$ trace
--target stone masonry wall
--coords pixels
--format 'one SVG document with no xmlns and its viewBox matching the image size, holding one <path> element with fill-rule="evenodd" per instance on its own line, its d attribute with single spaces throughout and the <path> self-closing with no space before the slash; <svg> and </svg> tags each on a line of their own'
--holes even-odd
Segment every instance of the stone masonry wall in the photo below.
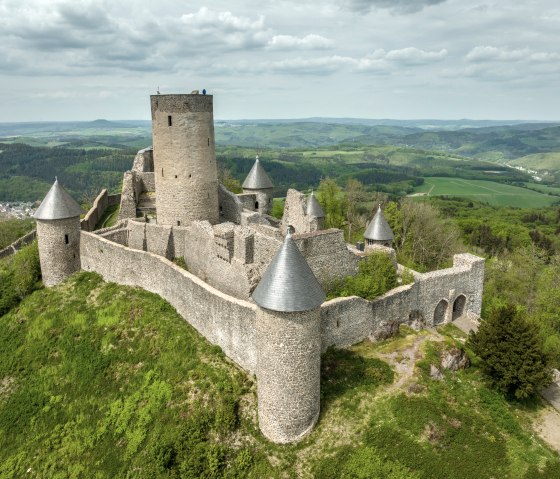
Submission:
<svg viewBox="0 0 560 479">
<path fill-rule="evenodd" d="M 305 194 L 293 189 L 289 189 L 287 193 L 282 221 L 282 228 L 284 232 L 290 225 L 295 229 L 295 233 L 308 233 L 318 229 L 318 222 L 313 220 L 306 215 L 307 199 Z"/>
<path fill-rule="evenodd" d="M 81 258 L 83 270 L 96 272 L 102 275 L 106 281 L 112 281 L 120 284 L 140 287 L 157 294 L 174 306 L 179 314 L 213 344 L 220 346 L 225 354 L 246 370 L 252 373 L 256 371 L 255 326 L 256 308 L 254 304 L 226 295 L 208 285 L 192 274 L 160 256 L 144 251 L 134 250 L 112 242 L 92 233 L 81 231 Z"/>
<path fill-rule="evenodd" d="M 302 312 L 288 313 L 271 311 L 259 308 L 257 312 L 256 328 L 257 356 L 257 384 L 259 427 L 265 436 L 274 442 L 283 443 L 296 441 L 312 429 L 318 419 L 320 407 L 320 356 L 321 352 L 320 317 L 319 309 Z"/>
<path fill-rule="evenodd" d="M 77 216 L 72 218 L 47 221 L 37 220 L 37 232 L 42 278 L 45 286 L 53 286 L 63 281 L 73 273 L 80 270 L 80 218 Z"/>
<path fill-rule="evenodd" d="M 152 127 L 157 217 L 159 224 L 186 226 L 193 221 L 208 221 L 212 224 L 218 223 L 219 219 L 217 168 L 215 154 L 213 112 L 213 100 L 211 95 L 176 95 L 151 95 Z"/>
<path fill-rule="evenodd" d="M 138 151 L 134 159 L 133 164 L 132 170 L 139 172 L 154 172 L 153 153 L 153 148 L 149 147 Z"/>
<path fill-rule="evenodd" d="M 5 248 L 0 251 L 0 259 L 13 255 L 23 247 L 33 242 L 36 237 L 36 230 L 34 230 L 29 233 L 19 238 L 11 244 Z"/>
<path fill-rule="evenodd" d="M 107 190 L 103 188 L 94 201 L 92 206 L 81 221 L 81 229 L 87 231 L 93 231 L 100 220 L 103 216 L 108 207 L 113 206 L 120 203 L 121 199 L 121 195 L 119 194 L 109 195 Z"/>
<path fill-rule="evenodd" d="M 453 305 L 459 296 L 465 296 L 466 302 L 463 313 L 470 312 L 478 316 L 480 315 L 484 275 L 484 260 L 471 254 L 454 255 L 454 267 L 425 274 L 415 273 L 416 283 L 399 287 L 372 301 L 368 301 L 358 297 L 338 298 L 326 302 L 321 306 L 322 329 L 322 348 L 324 352 L 329 346 L 345 347 L 367 338 L 377 339 L 386 336 L 394 324 L 407 324 L 417 328 L 434 325 L 434 316 L 436 308 L 442 299 L 448 302 L 444 314 L 444 322 L 451 322 L 453 318 Z"/>
<path fill-rule="evenodd" d="M 220 222 L 231 222 L 237 224 L 241 224 L 241 213 L 243 209 L 243 205 L 238 196 L 228 190 L 224 185 L 220 183 L 218 191 L 219 203 L 219 208 Z"/>
<path fill-rule="evenodd" d="M 323 287 L 327 289 L 332 285 L 333 281 L 347 276 L 357 274 L 361 257 L 356 255 L 349 251 L 343 236 L 343 231 L 338 229 L 330 229 L 310 233 L 294 234 L 293 239 L 307 261 L 313 272 Z"/>
<path fill-rule="evenodd" d="M 131 170 L 124 173 L 122 191 L 120 201 L 120 209 L 118 219 L 120 220 L 128 218 L 136 218 L 137 207 L 140 196 L 143 192 L 151 192 L 155 191 L 155 176 L 153 172 L 142 172 Z"/>
</svg>

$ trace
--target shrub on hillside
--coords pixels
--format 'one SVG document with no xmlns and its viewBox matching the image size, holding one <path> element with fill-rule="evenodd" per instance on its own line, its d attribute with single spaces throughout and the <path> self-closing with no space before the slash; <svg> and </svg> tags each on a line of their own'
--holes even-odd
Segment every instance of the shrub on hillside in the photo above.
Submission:
<svg viewBox="0 0 560 479">
<path fill-rule="evenodd" d="M 348 276 L 341 281 L 336 283 L 329 289 L 328 300 L 336 297 L 357 296 L 371 300 L 398 286 L 397 279 L 397 274 L 393 260 L 389 255 L 381 252 L 373 252 L 360 262 L 359 271 L 357 275 L 353 276 Z"/>
<path fill-rule="evenodd" d="M 494 309 L 486 320 L 482 320 L 479 331 L 470 333 L 467 344 L 482 360 L 482 370 L 496 389 L 508 396 L 518 399 L 525 399 L 532 396 L 551 382 L 551 370 L 548 357 L 543 350 L 538 329 L 535 323 L 530 322 L 520 313 L 516 307 L 511 304 Z"/>
<path fill-rule="evenodd" d="M 40 274 L 40 266 L 37 242 L 35 242 L 23 248 L 13 256 L 4 261 L 0 261 L 0 316 L 8 312 L 11 308 L 15 306 L 27 295 L 36 289 Z"/>
</svg>

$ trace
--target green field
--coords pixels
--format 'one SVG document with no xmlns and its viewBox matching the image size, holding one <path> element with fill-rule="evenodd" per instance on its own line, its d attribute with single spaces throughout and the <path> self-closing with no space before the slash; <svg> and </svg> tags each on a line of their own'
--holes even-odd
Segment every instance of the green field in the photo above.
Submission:
<svg viewBox="0 0 560 479">
<path fill-rule="evenodd" d="M 532 183 L 525 183 L 526 187 L 533 190 L 551 195 L 553 195 L 560 196 L 560 187 L 557 187 L 540 184 Z"/>
<path fill-rule="evenodd" d="M 518 165 L 537 170 L 556 170 L 560 169 L 560 152 L 555 151 L 553 152 L 537 153 L 528 155 L 509 161 L 508 164 L 513 165 Z"/>
<path fill-rule="evenodd" d="M 530 208 L 535 208 L 547 206 L 559 201 L 560 198 L 524 188 L 509 185 L 490 181 L 478 180 L 468 180 L 456 178 L 438 177 L 426 177 L 424 184 L 415 188 L 414 193 L 417 197 L 426 196 L 450 196 L 471 198 L 475 200 L 487 203 L 494 206 L 506 206 Z"/>
</svg>

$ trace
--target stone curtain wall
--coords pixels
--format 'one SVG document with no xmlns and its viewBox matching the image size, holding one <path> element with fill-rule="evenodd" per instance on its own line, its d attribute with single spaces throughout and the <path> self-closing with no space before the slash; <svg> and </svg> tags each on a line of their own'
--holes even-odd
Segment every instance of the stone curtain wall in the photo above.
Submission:
<svg viewBox="0 0 560 479">
<path fill-rule="evenodd" d="M 123 182 L 120 209 L 118 219 L 136 218 L 136 211 L 138 202 L 141 194 L 145 192 L 155 192 L 155 177 L 153 172 L 141 172 L 132 170 L 124 173 L 123 178 Z"/>
<path fill-rule="evenodd" d="M 219 183 L 218 186 L 219 213 L 220 217 L 220 222 L 231 222 L 237 224 L 241 224 L 241 215 L 244 206 L 238 196 L 228 190 L 223 184 Z"/>
<path fill-rule="evenodd" d="M 153 153 L 153 147 L 149 147 L 138 151 L 134 159 L 133 164 L 132 170 L 139 172 L 154 172 Z"/>
<path fill-rule="evenodd" d="M 448 303 L 444 314 L 444 322 L 452 321 L 454 302 L 462 295 L 467 298 L 463 313 L 469 312 L 480 316 L 484 275 L 484 259 L 470 254 L 454 255 L 454 267 L 425 274 L 415 273 L 416 281 L 412 284 L 399 287 L 372 301 L 356 297 L 339 298 L 323 303 L 321 309 L 322 331 L 322 350 L 325 351 L 329 346 L 346 347 L 361 341 L 366 338 L 378 339 L 388 336 L 396 324 L 408 324 L 416 328 L 433 325 L 435 309 L 442 299 Z"/>
<path fill-rule="evenodd" d="M 81 231 L 81 251 L 82 269 L 86 271 L 94 271 L 102 275 L 105 280 L 125 285 L 137 286 L 157 294 L 174 306 L 179 314 L 213 344 L 220 346 L 226 355 L 251 373 L 256 372 L 255 326 L 256 306 L 251 303 L 226 295 L 208 285 L 195 276 L 164 258 L 145 251 L 134 250 L 112 242 L 92 233 Z"/>
<path fill-rule="evenodd" d="M 282 222 L 282 228 L 284 232 L 290 225 L 295 229 L 295 233 L 308 233 L 320 229 L 320 223 L 317 218 L 311 218 L 306 215 L 307 199 L 306 195 L 294 189 L 288 189 L 286 197 Z"/>
<path fill-rule="evenodd" d="M 363 256 L 359 256 L 351 252 L 348 248 L 343 236 L 343 231 L 338 229 L 331 229 L 300 234 L 294 234 L 293 239 L 305 258 L 313 272 L 323 287 L 328 290 L 334 281 L 350 275 L 355 275 L 358 271 L 359 263 Z"/>
<path fill-rule="evenodd" d="M 36 237 L 36 230 L 34 230 L 29 233 L 19 238 L 10 245 L 0 251 L 0 259 L 13 255 L 23 247 L 33 242 Z"/>
<path fill-rule="evenodd" d="M 229 263 L 216 255 L 214 227 L 205 222 L 195 222 L 189 228 L 166 227 L 129 220 L 127 225 L 122 222 L 115 227 L 99 231 L 104 237 L 128 245 L 137 251 L 107 242 L 117 251 L 112 252 L 116 259 L 107 260 L 103 255 L 94 256 L 82 251 L 82 256 L 87 255 L 91 270 L 97 271 L 106 276 L 103 271 L 97 269 L 96 261 L 105 261 L 103 268 L 115 268 L 116 272 L 107 279 L 124 284 L 134 284 L 159 294 L 177 307 L 169 295 L 182 293 L 174 291 L 165 296 L 152 286 L 146 287 L 143 282 L 158 284 L 163 265 L 156 268 L 141 262 L 146 258 L 167 265 L 173 264 L 162 257 L 184 256 L 193 278 L 207 290 L 245 305 L 254 311 L 255 306 L 246 300 L 249 292 L 281 244 L 281 239 L 257 232 L 251 228 L 235 227 L 235 241 L 242 240 L 236 236 L 254 233 L 252 268 L 243 269 L 239 243 Z M 377 339 L 390 335 L 397 324 L 408 324 L 416 328 L 433 325 L 435 309 L 442 299 L 448 303 L 443 315 L 445 323 L 452 320 L 454 301 L 462 295 L 467 299 L 463 310 L 480 316 L 484 273 L 484 260 L 469 254 L 454 255 L 454 267 L 425 274 L 415 272 L 415 283 L 395 288 L 376 300 L 370 301 L 358 297 L 338 298 L 324 303 L 321 308 L 321 343 L 323 352 L 330 346 L 346 347 L 368 338 Z M 299 241 L 319 237 L 318 243 L 300 247 L 309 257 L 308 261 L 317 268 L 315 262 L 332 254 L 330 240 L 338 237 L 327 230 L 322 234 L 300 236 Z M 188 321 L 211 341 L 222 345 L 213 339 L 211 326 L 200 327 L 186 317 Z M 213 296 L 207 292 L 205 296 L 194 296 L 198 308 L 204 312 L 206 298 Z M 128 280 L 137 276 L 136 270 L 141 272 L 142 280 Z M 140 253 L 135 263 L 126 259 Z M 130 276 L 121 266 L 132 269 Z M 241 320 L 233 312 L 234 323 Z M 252 338 L 246 347 L 253 348 Z M 336 257 L 331 256 L 331 261 L 336 261 Z M 243 250 L 245 256 L 251 252 Z M 228 321 L 227 314 L 223 320 Z M 160 256 L 149 252 L 157 252 Z"/>
<path fill-rule="evenodd" d="M 85 231 L 93 231 L 95 227 L 104 214 L 108 207 L 118 204 L 121 200 L 121 195 L 119 194 L 109 195 L 106 189 L 103 189 L 96 198 L 92 206 L 81 221 L 81 229 Z"/>
</svg>

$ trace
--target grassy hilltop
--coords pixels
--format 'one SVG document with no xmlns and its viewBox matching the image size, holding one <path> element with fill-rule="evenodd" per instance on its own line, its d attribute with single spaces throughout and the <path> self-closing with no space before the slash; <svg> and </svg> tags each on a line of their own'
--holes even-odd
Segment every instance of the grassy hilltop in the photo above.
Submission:
<svg viewBox="0 0 560 479">
<path fill-rule="evenodd" d="M 312 434 L 298 445 L 278 446 L 267 442 L 257 430 L 255 382 L 192 329 L 165 301 L 145 291 L 103 282 L 98 275 L 81 272 L 57 288 L 37 290 L 0 319 L 0 477 L 99 478 L 250 478 L 281 477 L 426 479 L 443 478 L 557 478 L 560 474 L 560 458 L 533 433 L 531 426 L 540 406 L 509 403 L 482 383 L 477 364 L 461 373 L 446 373 L 443 382 L 429 379 L 429 365 L 438 361 L 440 351 L 461 342 L 461 335 L 452 327 L 438 333 L 403 331 L 399 337 L 379 344 L 363 343 L 348 350 L 330 351 L 323 357 L 321 419 Z"/>
</svg>

